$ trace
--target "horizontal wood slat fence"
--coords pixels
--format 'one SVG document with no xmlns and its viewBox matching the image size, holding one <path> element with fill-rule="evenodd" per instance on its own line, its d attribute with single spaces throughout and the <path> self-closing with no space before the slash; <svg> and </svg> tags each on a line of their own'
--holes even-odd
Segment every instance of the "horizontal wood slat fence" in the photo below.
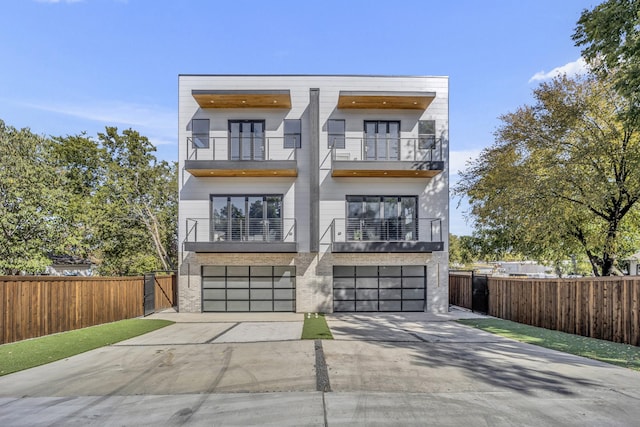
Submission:
<svg viewBox="0 0 640 427">
<path fill-rule="evenodd" d="M 526 324 L 579 335 L 638 346 L 640 345 L 640 277 L 632 276 L 617 277 L 587 278 L 573 279 L 540 279 L 493 277 L 488 277 L 489 299 L 489 315 L 500 318 Z M 471 275 L 459 274 L 450 274 L 449 283 L 450 303 L 471 309 L 472 279 Z"/>
<path fill-rule="evenodd" d="M 58 277 L 36 276 L 0 276 L 0 344 L 126 319 L 143 316 L 144 277 Z M 156 276 L 155 299 L 156 309 L 168 308 L 175 305 L 176 285 L 176 275 Z"/>
</svg>

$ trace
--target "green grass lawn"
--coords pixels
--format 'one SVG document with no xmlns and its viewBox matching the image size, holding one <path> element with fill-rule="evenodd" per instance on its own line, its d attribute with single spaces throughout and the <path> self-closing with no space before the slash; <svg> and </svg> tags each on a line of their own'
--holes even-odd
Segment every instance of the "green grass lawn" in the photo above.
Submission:
<svg viewBox="0 0 640 427">
<path fill-rule="evenodd" d="M 0 345 L 0 376 L 48 363 L 131 338 L 169 325 L 175 322 L 153 319 L 129 319 L 116 322 L 65 332 L 8 344 Z"/>
<path fill-rule="evenodd" d="M 314 314 L 309 315 L 305 314 L 303 329 L 302 334 L 302 339 L 333 339 L 333 337 L 325 319 L 324 314 Z"/>
<path fill-rule="evenodd" d="M 635 370 L 640 370 L 640 347 L 585 337 L 527 325 L 500 319 L 467 319 L 458 321 L 459 323 L 470 326 L 505 337 L 551 349 L 589 358 Z"/>
</svg>

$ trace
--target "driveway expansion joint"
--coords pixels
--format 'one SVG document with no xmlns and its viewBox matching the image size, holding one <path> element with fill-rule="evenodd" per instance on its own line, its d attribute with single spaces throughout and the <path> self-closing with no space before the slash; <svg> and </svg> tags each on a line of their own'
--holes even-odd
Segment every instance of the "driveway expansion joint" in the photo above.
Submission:
<svg viewBox="0 0 640 427">
<path fill-rule="evenodd" d="M 315 356 L 316 380 L 316 390 L 323 392 L 331 392 L 331 388 L 329 379 L 328 370 L 325 358 L 321 340 L 314 340 Z"/>
<path fill-rule="evenodd" d="M 220 338 L 220 337 L 233 329 L 233 328 L 237 327 L 240 323 L 241 322 L 236 322 L 231 326 L 223 331 L 215 335 L 215 336 L 204 342 L 204 344 L 209 344 L 213 343 L 216 339 Z"/>
</svg>

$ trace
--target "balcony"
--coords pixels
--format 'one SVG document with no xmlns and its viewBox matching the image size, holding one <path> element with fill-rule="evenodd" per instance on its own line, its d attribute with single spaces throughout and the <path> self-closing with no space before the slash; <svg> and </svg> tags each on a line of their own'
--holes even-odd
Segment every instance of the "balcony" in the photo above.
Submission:
<svg viewBox="0 0 640 427">
<path fill-rule="evenodd" d="M 417 178 L 431 178 L 439 174 L 444 168 L 444 163 L 442 139 L 429 136 L 415 138 L 338 138 L 334 142 L 332 152 L 332 177 L 374 177 Z"/>
<path fill-rule="evenodd" d="M 296 222 L 293 218 L 248 219 L 244 218 L 225 219 L 189 218 L 186 221 L 186 237 L 184 243 L 184 250 L 194 252 L 223 253 L 239 252 L 260 253 L 297 253 Z"/>
<path fill-rule="evenodd" d="M 186 152 L 185 169 L 194 176 L 199 177 L 297 177 L 296 148 L 285 148 L 285 137 L 255 137 L 242 139 L 225 137 L 203 137 L 193 136 L 186 139 Z M 287 138 L 288 143 L 296 146 L 295 142 Z"/>
<path fill-rule="evenodd" d="M 366 253 L 387 252 L 392 253 L 415 252 L 431 252 L 445 250 L 442 235 L 441 219 L 433 218 L 401 218 L 379 219 L 337 218 L 332 221 L 332 252 L 343 252 L 351 253 L 355 252 Z"/>
</svg>

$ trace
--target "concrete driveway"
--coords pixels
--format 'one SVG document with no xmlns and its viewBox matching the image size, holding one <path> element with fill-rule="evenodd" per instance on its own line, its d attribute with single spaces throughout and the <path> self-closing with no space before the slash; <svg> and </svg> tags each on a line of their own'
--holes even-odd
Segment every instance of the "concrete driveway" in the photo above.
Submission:
<svg viewBox="0 0 640 427">
<path fill-rule="evenodd" d="M 463 311 L 445 315 L 407 314 L 328 315 L 328 321 L 334 335 L 334 341 L 299 341 L 302 324 L 301 314 L 227 315 L 199 315 L 164 313 L 154 317 L 171 318 L 179 323 L 131 340 L 0 378 L 0 425 L 325 425 L 436 425 L 440 426 L 575 425 L 638 425 L 640 418 L 640 373 L 508 340 L 457 324 L 452 319 L 473 316 Z"/>
</svg>

